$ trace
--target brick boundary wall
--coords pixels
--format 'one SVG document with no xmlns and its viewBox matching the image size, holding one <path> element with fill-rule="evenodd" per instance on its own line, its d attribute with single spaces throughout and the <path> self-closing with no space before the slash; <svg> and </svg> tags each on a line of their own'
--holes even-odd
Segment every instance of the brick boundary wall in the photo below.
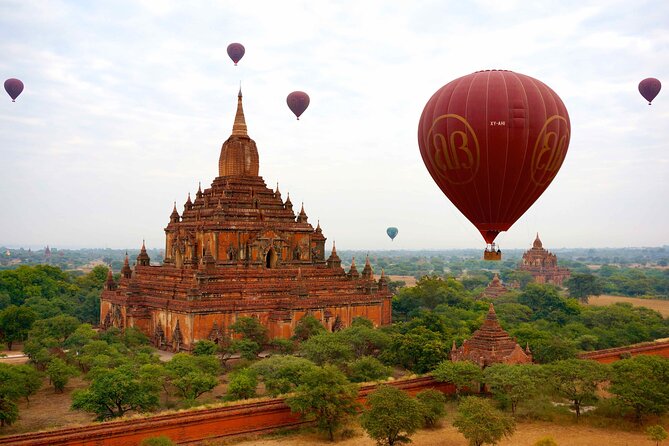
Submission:
<svg viewBox="0 0 669 446">
<path fill-rule="evenodd" d="M 662 339 L 651 342 L 648 342 L 621 347 L 594 351 L 583 353 L 578 356 L 581 359 L 590 359 L 602 363 L 611 363 L 629 356 L 644 355 L 657 355 L 669 358 L 669 339 Z"/>
<path fill-rule="evenodd" d="M 235 404 L 223 407 L 193 410 L 126 420 L 120 420 L 40 432 L 0 437 L 0 445 L 25 446 L 123 446 L 138 445 L 142 439 L 162 435 L 168 436 L 176 443 L 184 444 L 218 438 L 249 434 L 269 432 L 281 428 L 291 428 L 310 423 L 301 419 L 298 415 L 291 413 L 283 398 L 275 398 L 257 402 Z M 431 376 L 389 382 L 386 383 L 414 395 L 424 389 L 434 388 L 448 394 L 455 393 L 455 385 L 435 381 Z M 359 388 L 358 402 L 364 402 L 367 395 L 376 389 L 377 385 L 366 385 Z"/>
</svg>

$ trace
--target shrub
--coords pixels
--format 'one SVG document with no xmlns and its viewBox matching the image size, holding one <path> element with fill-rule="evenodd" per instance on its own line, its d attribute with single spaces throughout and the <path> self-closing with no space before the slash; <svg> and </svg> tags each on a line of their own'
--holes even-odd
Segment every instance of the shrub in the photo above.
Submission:
<svg viewBox="0 0 669 446">
<path fill-rule="evenodd" d="M 159 436 L 155 437 L 146 438 L 141 441 L 140 446 L 177 446 L 169 437 L 165 436 Z"/>
<path fill-rule="evenodd" d="M 241 369 L 231 374 L 227 389 L 228 391 L 228 396 L 230 400 L 247 399 L 252 398 L 256 396 L 257 380 L 257 375 L 252 369 L 247 368 L 245 369 Z"/>
</svg>

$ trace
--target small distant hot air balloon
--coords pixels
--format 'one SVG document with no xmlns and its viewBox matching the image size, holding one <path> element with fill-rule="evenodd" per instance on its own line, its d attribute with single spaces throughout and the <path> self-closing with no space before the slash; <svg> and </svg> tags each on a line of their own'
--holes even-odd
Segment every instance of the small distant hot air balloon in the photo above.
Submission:
<svg viewBox="0 0 669 446">
<path fill-rule="evenodd" d="M 310 99 L 306 92 L 299 91 L 294 91 L 288 95 L 287 100 L 287 104 L 290 109 L 296 116 L 298 120 L 302 113 L 306 110 L 310 103 Z"/>
<path fill-rule="evenodd" d="M 647 100 L 649 105 L 651 105 L 652 100 L 657 96 L 660 91 L 661 87 L 661 83 L 658 79 L 654 78 L 646 78 L 639 83 L 638 88 L 641 95 Z"/>
<path fill-rule="evenodd" d="M 487 70 L 473 73 L 454 80 L 440 88 L 427 102 L 419 121 L 418 139 L 421 155 L 429 173 L 445 195 L 481 233 L 487 245 L 484 260 L 501 260 L 501 252 L 495 249 L 494 240 L 501 231 L 507 231 L 541 195 L 556 176 L 566 156 L 570 138 L 570 122 L 566 107 L 556 93 L 541 81 L 519 73 L 499 70 Z"/>
<path fill-rule="evenodd" d="M 20 95 L 24 88 L 24 84 L 21 80 L 13 78 L 9 78 L 4 83 L 4 87 L 6 91 L 12 99 L 12 102 L 15 102 L 15 99 Z"/>
<path fill-rule="evenodd" d="M 233 60 L 235 67 L 239 61 L 243 57 L 245 53 L 245 49 L 243 45 L 239 43 L 231 43 L 227 48 L 227 53 L 232 60 Z"/>
<path fill-rule="evenodd" d="M 387 235 L 391 238 L 391 242 L 397 236 L 398 232 L 398 228 L 394 227 L 388 227 L 386 231 Z"/>
</svg>

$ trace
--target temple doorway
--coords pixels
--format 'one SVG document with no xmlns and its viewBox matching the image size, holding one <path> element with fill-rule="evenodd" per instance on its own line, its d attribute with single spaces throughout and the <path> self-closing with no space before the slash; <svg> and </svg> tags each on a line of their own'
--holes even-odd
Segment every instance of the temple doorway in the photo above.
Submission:
<svg viewBox="0 0 669 446">
<path fill-rule="evenodd" d="M 277 263 L 277 255 L 274 249 L 272 247 L 267 253 L 266 255 L 265 264 L 267 268 L 275 268 Z"/>
</svg>

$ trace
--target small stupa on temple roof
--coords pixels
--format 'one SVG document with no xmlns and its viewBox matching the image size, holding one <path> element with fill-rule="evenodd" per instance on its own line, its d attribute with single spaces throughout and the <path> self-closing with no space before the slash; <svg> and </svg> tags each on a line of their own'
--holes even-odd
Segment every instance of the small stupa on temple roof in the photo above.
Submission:
<svg viewBox="0 0 669 446">
<path fill-rule="evenodd" d="M 570 269 L 558 266 L 557 256 L 545 249 L 537 233 L 532 248 L 524 253 L 518 269 L 521 271 L 526 271 L 531 273 L 535 282 L 542 284 L 552 284 L 558 286 L 562 286 L 563 282 L 570 278 Z"/>
<path fill-rule="evenodd" d="M 507 287 L 503 284 L 497 273 L 495 273 L 493 278 L 486 288 L 481 294 L 478 298 L 485 300 L 492 300 L 497 298 L 509 291 L 508 290 Z"/>
<path fill-rule="evenodd" d="M 492 303 L 491 302 L 488 313 L 481 328 L 474 332 L 471 338 L 464 341 L 463 345 L 457 348 L 454 340 L 451 352 L 451 359 L 453 362 L 462 361 L 470 361 L 484 367 L 497 363 L 516 364 L 532 362 L 532 356 L 529 347 L 523 348 L 503 329 L 499 323 Z"/>
</svg>

